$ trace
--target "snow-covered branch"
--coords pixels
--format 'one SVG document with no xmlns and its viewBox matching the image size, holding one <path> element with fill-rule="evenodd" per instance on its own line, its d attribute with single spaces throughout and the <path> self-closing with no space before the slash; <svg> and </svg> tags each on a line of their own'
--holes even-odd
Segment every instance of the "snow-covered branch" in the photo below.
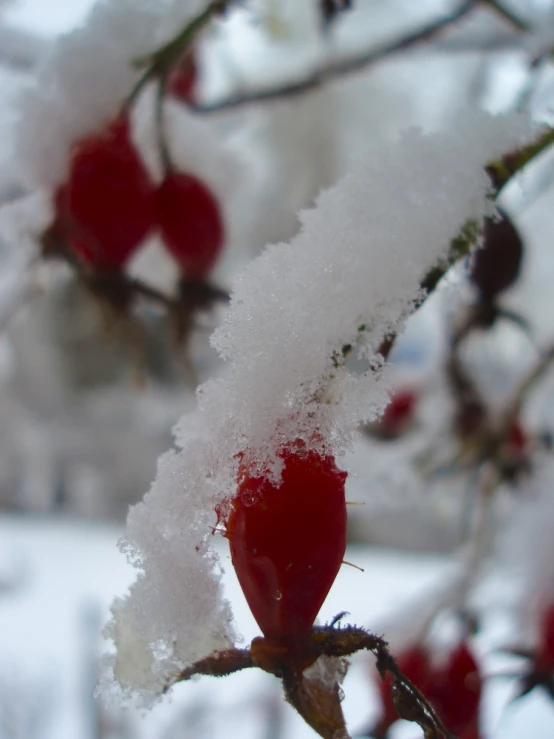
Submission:
<svg viewBox="0 0 554 739">
<path fill-rule="evenodd" d="M 181 422 L 177 440 L 183 451 L 171 452 L 161 459 L 157 479 L 143 501 L 130 511 L 125 549 L 141 572 L 127 599 L 117 603 L 111 633 L 119 647 L 114 672 L 122 686 L 158 691 L 167 675 L 214 651 L 227 648 L 233 637 L 228 605 L 222 602 L 207 543 L 216 505 L 234 494 L 238 457 L 246 452 L 253 468 L 260 470 L 272 465 L 276 481 L 281 473 L 274 456 L 277 445 L 299 438 L 339 455 L 355 438 L 357 425 L 374 417 L 386 403 L 386 374 L 373 372 L 352 373 L 333 362 L 333 354 L 346 343 L 358 343 L 358 355 L 376 364 L 375 349 L 386 331 L 399 329 L 418 298 L 421 276 L 441 257 L 467 217 L 481 218 L 487 210 L 487 179 L 482 164 L 519 144 L 528 126 L 520 119 L 498 119 L 461 110 L 455 126 L 440 135 L 428 136 L 409 130 L 394 146 L 375 146 L 352 174 L 320 196 L 314 209 L 301 214 L 301 231 L 290 243 L 270 246 L 236 280 L 226 323 L 214 334 L 213 343 L 227 363 L 224 374 L 199 388 L 197 413 Z M 141 663 L 140 675 L 135 674 L 129 656 Z"/>
</svg>

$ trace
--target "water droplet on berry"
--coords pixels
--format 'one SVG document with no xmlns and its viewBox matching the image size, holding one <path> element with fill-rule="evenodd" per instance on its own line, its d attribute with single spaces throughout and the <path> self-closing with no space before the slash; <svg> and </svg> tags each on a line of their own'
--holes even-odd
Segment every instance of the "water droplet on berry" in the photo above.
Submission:
<svg viewBox="0 0 554 739">
<path fill-rule="evenodd" d="M 277 590 L 274 595 L 274 599 L 277 601 L 279 601 L 282 599 L 283 595 L 281 591 L 279 590 Z"/>
</svg>

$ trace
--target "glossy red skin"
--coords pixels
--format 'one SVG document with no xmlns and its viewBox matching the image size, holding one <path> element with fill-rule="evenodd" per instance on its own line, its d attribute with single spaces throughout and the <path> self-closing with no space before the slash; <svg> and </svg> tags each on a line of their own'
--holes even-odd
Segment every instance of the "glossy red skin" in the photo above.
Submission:
<svg viewBox="0 0 554 739">
<path fill-rule="evenodd" d="M 473 736 L 477 730 L 482 684 L 478 665 L 467 643 L 462 641 L 450 654 L 446 663 L 434 671 L 432 678 L 427 687 L 426 695 L 433 705 L 441 719 L 450 732 L 457 736 Z"/>
<path fill-rule="evenodd" d="M 210 273 L 218 258 L 224 245 L 225 231 L 221 211 L 216 198 L 202 181 L 190 174 L 170 172 L 157 191 L 158 219 L 164 241 L 168 249 L 179 264 L 185 277 L 192 280 L 202 280 Z"/>
<path fill-rule="evenodd" d="M 230 542 L 231 558 L 244 594 L 256 621 L 267 640 L 293 650 L 304 643 L 342 563 L 346 545 L 346 509 L 344 493 L 346 474 L 337 468 L 331 456 L 323 457 L 315 452 L 296 447 L 284 449 L 280 454 L 284 463 L 281 483 L 276 487 L 263 477 L 252 478 L 247 475 L 241 480 L 227 523 L 227 536 Z"/>
<path fill-rule="evenodd" d="M 83 261 L 98 269 L 111 270 L 121 269 L 155 224 L 155 189 L 131 140 L 129 122 L 125 116 L 120 116 L 102 131 L 83 139 L 75 145 L 72 154 L 68 179 L 56 194 L 57 219 L 65 232 L 68 242 Z"/>
</svg>

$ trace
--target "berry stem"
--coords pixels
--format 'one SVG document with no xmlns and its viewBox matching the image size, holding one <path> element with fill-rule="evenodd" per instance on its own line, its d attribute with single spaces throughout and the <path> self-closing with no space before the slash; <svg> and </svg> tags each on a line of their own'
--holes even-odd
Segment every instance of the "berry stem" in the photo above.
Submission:
<svg viewBox="0 0 554 739">
<path fill-rule="evenodd" d="M 164 108 L 165 91 L 168 72 L 164 71 L 158 80 L 157 87 L 155 114 L 157 139 L 158 148 L 162 165 L 164 176 L 174 171 L 174 169 L 170 154 L 165 125 Z"/>
</svg>

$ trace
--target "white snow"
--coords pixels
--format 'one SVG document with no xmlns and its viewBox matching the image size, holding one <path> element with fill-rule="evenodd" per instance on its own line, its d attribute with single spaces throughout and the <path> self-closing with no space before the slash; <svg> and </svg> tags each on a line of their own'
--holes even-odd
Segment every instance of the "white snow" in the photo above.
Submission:
<svg viewBox="0 0 554 739">
<path fill-rule="evenodd" d="M 115 548 L 120 529 L 114 526 L 85 524 L 72 520 L 53 520 L 0 516 L 0 580 L 13 583 L 16 589 L 0 592 L 0 629 L 3 636 L 0 646 L 0 712 L 15 693 L 27 713 L 40 706 L 41 693 L 46 696 L 47 712 L 41 715 L 39 739 L 86 739 L 93 736 L 94 712 L 108 710 L 91 702 L 97 646 L 97 622 L 107 611 L 108 602 L 131 582 L 134 573 Z M 254 739 L 263 735 L 271 721 L 289 739 L 310 739 L 315 735 L 283 700 L 280 681 L 257 670 L 247 670 L 224 679 L 205 678 L 175 687 L 167 700 L 146 715 L 112 706 L 108 715 L 112 725 L 127 721 L 128 735 L 138 739 L 160 739 L 178 728 L 186 738 L 210 736 L 219 739 L 233 735 Z M 343 566 L 322 610 L 321 620 L 326 622 L 343 609 L 351 611 L 344 621 L 361 625 L 392 638 L 394 646 L 411 625 L 413 615 L 437 601 L 443 589 L 447 590 L 456 566 L 452 559 L 411 553 L 403 554 L 360 546 L 348 548 L 346 558 L 364 568 L 364 572 Z M 507 709 L 505 704 L 514 691 L 513 681 L 496 679 L 487 683 L 484 701 L 484 738 L 489 739 L 542 739 L 554 730 L 554 712 L 549 701 L 537 692 Z M 345 695 L 344 708 L 349 726 L 354 731 L 368 725 L 376 713 L 375 673 L 369 658 L 355 658 L 344 685 Z M 508 642 L 513 633 L 493 609 L 476 643 L 486 674 L 507 671 L 509 662 L 492 652 L 492 648 Z M 247 641 L 260 634 L 230 564 L 223 576 L 225 591 L 233 606 L 236 622 Z M 496 603 L 507 583 L 506 573 L 498 572 L 483 585 L 489 600 Z M 417 731 L 408 724 L 397 726 L 397 732 L 413 738 Z M 216 542 L 224 564 L 228 562 L 222 540 Z"/>
<path fill-rule="evenodd" d="M 143 502 L 130 510 L 125 548 L 141 572 L 123 609 L 126 622 L 153 654 L 163 644 L 163 654 L 152 673 L 152 688 L 156 693 L 167 672 L 226 645 L 233 639 L 230 609 L 220 597 L 210 555 L 203 558 L 197 553 L 215 521 L 215 503 L 233 494 L 238 454 L 247 452 L 249 464 L 266 469 L 279 445 L 299 437 L 339 454 L 351 443 L 359 423 L 372 418 L 385 403 L 387 386 L 379 372 L 351 375 L 345 367 L 335 368 L 332 357 L 345 343 L 355 343 L 362 323 L 371 329 L 362 335 L 360 351 L 366 359 L 375 358 L 375 348 L 386 329 L 401 327 L 415 297 L 422 274 L 438 259 L 467 217 L 481 218 L 485 211 L 487 180 L 482 168 L 485 162 L 516 145 L 527 125 L 520 119 L 501 119 L 461 111 L 456 124 L 440 135 L 424 136 L 416 131 L 407 132 L 395 146 L 375 147 L 354 173 L 319 197 L 315 209 L 301 214 L 302 231 L 290 243 L 271 246 L 238 277 L 225 324 L 214 334 L 213 342 L 227 362 L 225 375 L 198 388 L 198 412 L 182 421 L 181 452 L 170 452 L 160 460 L 158 476 Z"/>
</svg>

